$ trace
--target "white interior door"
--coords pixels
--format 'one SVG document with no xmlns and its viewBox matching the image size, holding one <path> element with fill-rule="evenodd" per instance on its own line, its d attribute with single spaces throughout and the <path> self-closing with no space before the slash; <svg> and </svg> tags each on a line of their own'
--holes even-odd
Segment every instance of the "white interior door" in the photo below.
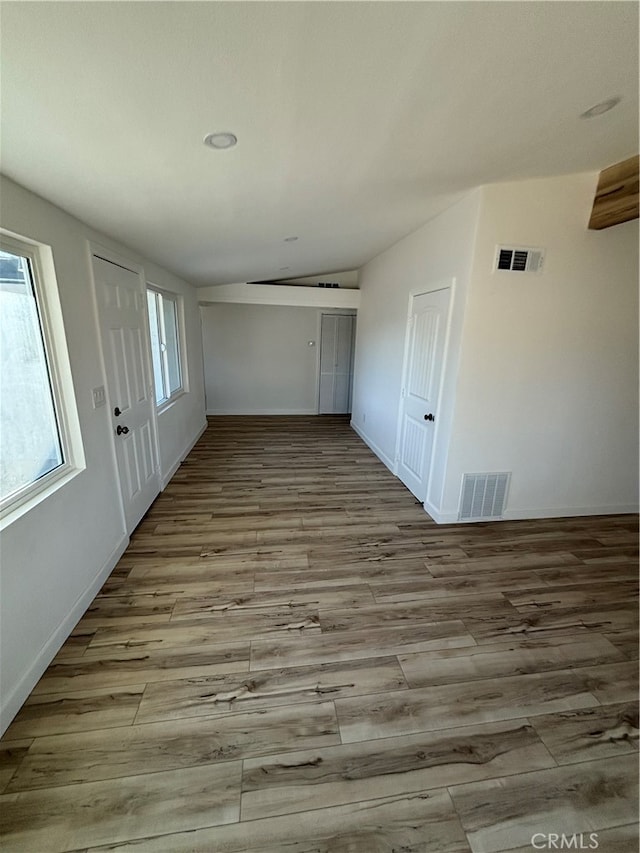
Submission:
<svg viewBox="0 0 640 853">
<path fill-rule="evenodd" d="M 437 409 L 442 375 L 445 339 L 450 293 L 450 288 L 413 296 L 407 331 L 408 341 L 401 405 L 398 463 L 398 477 L 421 502 L 425 501 L 430 470 Z"/>
<path fill-rule="evenodd" d="M 130 534 L 160 491 L 155 436 L 153 385 L 150 381 L 150 370 L 146 337 L 146 299 L 139 274 L 94 256 L 93 264 L 113 430 L 118 470 L 127 529 Z"/>
<path fill-rule="evenodd" d="M 351 399 L 353 364 L 354 315 L 323 314 L 321 318 L 319 397 L 319 414 L 349 413 L 351 409 Z"/>
</svg>

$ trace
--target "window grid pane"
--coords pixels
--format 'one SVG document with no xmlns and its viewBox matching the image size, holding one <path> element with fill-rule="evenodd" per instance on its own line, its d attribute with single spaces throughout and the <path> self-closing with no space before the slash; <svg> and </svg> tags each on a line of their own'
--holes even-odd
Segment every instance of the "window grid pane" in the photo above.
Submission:
<svg viewBox="0 0 640 853">
<path fill-rule="evenodd" d="M 163 370 L 161 352 L 161 344 L 158 311 L 157 308 L 157 293 L 148 289 L 147 294 L 151 347 L 156 405 L 160 405 L 166 398 L 164 390 Z"/>
<path fill-rule="evenodd" d="M 167 368 L 166 377 L 167 375 L 169 396 L 181 388 L 182 383 L 181 378 L 180 363 L 178 341 L 177 318 L 177 306 L 174 300 L 162 297 L 164 328 L 166 350 L 165 352 Z"/>
<path fill-rule="evenodd" d="M 160 406 L 182 389 L 177 304 L 177 299 L 149 288 L 147 293 L 151 346 L 155 388 L 156 404 Z"/>
<path fill-rule="evenodd" d="M 0 250 L 0 459 L 0 499 L 4 502 L 63 464 L 64 460 L 40 315 L 38 308 L 32 268 L 28 258 Z"/>
</svg>

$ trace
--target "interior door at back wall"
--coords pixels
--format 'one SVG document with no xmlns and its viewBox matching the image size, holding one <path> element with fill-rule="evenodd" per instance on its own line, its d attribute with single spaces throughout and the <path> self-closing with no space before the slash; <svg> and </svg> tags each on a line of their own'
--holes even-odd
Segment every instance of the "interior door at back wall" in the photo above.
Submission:
<svg viewBox="0 0 640 853">
<path fill-rule="evenodd" d="M 451 289 L 447 288 L 413 296 L 407 331 L 407 360 L 404 373 L 401 406 L 398 461 L 398 477 L 421 502 L 425 502 L 431 463 L 437 411 L 442 375 L 446 329 Z"/>
<path fill-rule="evenodd" d="M 137 273 L 94 256 L 94 274 L 111 412 L 110 418 L 114 434 L 117 465 L 128 534 L 134 529 L 157 495 L 160 488 L 156 449 L 154 416 L 155 406 L 148 354 L 146 316 L 146 299 L 141 279 Z"/>
<path fill-rule="evenodd" d="M 354 316 L 345 314 L 322 314 L 321 321 L 320 352 L 319 403 L 319 414 L 345 414 L 351 412 L 351 397 L 353 366 Z"/>
</svg>

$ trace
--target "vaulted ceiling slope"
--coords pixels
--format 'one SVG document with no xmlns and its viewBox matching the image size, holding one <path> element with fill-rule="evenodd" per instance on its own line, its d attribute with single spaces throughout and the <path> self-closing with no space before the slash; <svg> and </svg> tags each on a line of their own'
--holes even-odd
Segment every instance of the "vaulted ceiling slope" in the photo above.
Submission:
<svg viewBox="0 0 640 853">
<path fill-rule="evenodd" d="M 10 177 L 198 285 L 299 276 L 357 267 L 433 216 L 470 188 L 483 183 L 604 168 L 636 152 L 638 115 L 638 4 L 631 2 L 6 2 L 0 9 L 2 29 L 2 170 Z M 236 147 L 218 152 L 202 145 L 205 134 L 229 130 L 239 138 Z M 578 116 L 591 106 L 613 96 L 622 98 L 617 109 L 589 121 Z"/>
</svg>

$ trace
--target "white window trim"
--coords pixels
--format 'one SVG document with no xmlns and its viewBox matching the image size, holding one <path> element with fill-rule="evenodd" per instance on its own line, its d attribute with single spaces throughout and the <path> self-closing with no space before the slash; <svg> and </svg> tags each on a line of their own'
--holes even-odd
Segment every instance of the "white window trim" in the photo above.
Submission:
<svg viewBox="0 0 640 853">
<path fill-rule="evenodd" d="M 174 302 L 176 310 L 176 328 L 178 339 L 177 344 L 181 384 L 169 397 L 155 403 L 157 413 L 160 414 L 172 406 L 181 397 L 188 392 L 187 365 L 185 346 L 185 330 L 183 297 L 178 293 L 160 287 L 147 280 L 145 290 L 160 294 L 164 298 Z M 158 317 L 162 326 L 164 325 L 164 316 L 159 312 Z M 166 363 L 167 359 L 163 357 L 163 371 L 167 371 L 168 367 Z M 153 373 L 153 358 L 151 358 L 151 369 Z M 154 401 L 155 399 L 155 379 L 154 381 Z M 151 341 L 149 337 L 149 346 L 151 351 Z M 148 324 L 149 319 L 147 315 Z"/>
<path fill-rule="evenodd" d="M 61 308 L 51 247 L 0 228 L 0 248 L 29 259 L 32 271 L 33 282 L 39 314 L 55 414 L 57 420 L 63 463 L 42 477 L 32 482 L 0 502 L 0 530 L 5 528 L 78 475 L 86 468 L 86 464 Z"/>
</svg>

